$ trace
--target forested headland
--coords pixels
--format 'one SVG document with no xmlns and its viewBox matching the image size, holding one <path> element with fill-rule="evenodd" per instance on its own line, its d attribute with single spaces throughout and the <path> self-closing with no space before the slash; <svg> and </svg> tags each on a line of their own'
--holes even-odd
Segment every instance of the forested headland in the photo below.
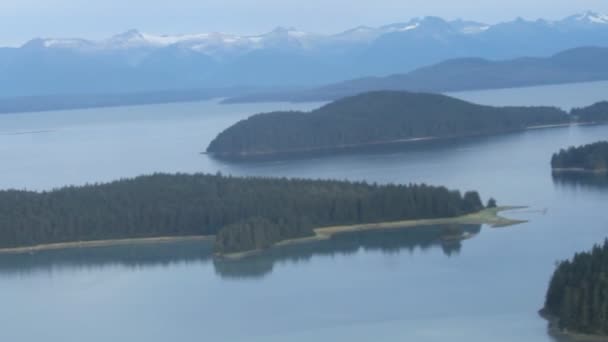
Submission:
<svg viewBox="0 0 608 342">
<path fill-rule="evenodd" d="M 572 260 L 563 261 L 559 264 L 552 277 L 546 297 L 546 301 L 542 313 L 555 321 L 556 328 L 563 332 L 607 336 L 608 332 L 608 239 L 601 245 L 597 245 L 589 252 L 577 253 Z"/>
<path fill-rule="evenodd" d="M 563 149 L 556 153 L 552 156 L 551 165 L 554 170 L 574 170 L 603 172 L 608 170 L 608 141 L 603 141 L 576 147 L 570 147 L 567 149 Z"/>
<path fill-rule="evenodd" d="M 587 107 L 580 108 L 576 108 L 572 109 L 570 113 L 574 121 L 578 122 L 587 123 L 603 123 L 608 121 L 608 101 L 602 101 Z"/>
<path fill-rule="evenodd" d="M 382 91 L 363 94 L 339 100 L 311 112 L 278 112 L 255 115 L 232 126 L 218 135 L 207 148 L 207 152 L 220 157 L 233 158 L 244 158 L 285 153 L 297 153 L 393 143 L 419 139 L 460 137 L 496 134 L 523 130 L 531 127 L 571 123 L 571 116 L 566 112 L 554 107 L 495 107 L 479 105 L 442 95 L 391 91 Z"/>
<path fill-rule="evenodd" d="M 315 227 L 333 225 L 343 225 L 457 216 L 478 211 L 484 207 L 477 192 L 462 193 L 442 187 L 423 185 L 380 185 L 361 182 L 353 183 L 344 181 L 229 177 L 218 175 L 156 174 L 102 184 L 63 188 L 47 192 L 36 192 L 12 190 L 0 192 L 0 249 L 55 243 L 131 238 L 203 235 L 217 235 L 216 250 L 219 254 L 266 248 L 282 240 L 312 235 Z"/>
</svg>

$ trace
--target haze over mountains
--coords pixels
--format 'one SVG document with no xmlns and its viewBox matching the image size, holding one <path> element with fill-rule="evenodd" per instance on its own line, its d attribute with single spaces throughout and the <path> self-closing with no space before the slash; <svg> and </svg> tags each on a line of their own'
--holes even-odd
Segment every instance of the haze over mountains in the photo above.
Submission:
<svg viewBox="0 0 608 342">
<path fill-rule="evenodd" d="M 338 34 L 324 35 L 302 32 L 292 28 L 280 28 L 263 35 L 245 36 L 217 33 L 166 36 L 146 34 L 134 30 L 100 41 L 49 38 L 32 40 L 18 48 L 0 48 L 0 93 L 2 97 L 63 94 L 94 94 L 231 87 L 238 86 L 273 87 L 313 86 L 368 76 L 380 76 L 405 72 L 453 58 L 472 57 L 495 59 L 507 59 L 524 56 L 548 56 L 566 49 L 583 46 L 604 46 L 608 40 L 608 16 L 589 12 L 556 21 L 519 19 L 494 25 L 462 20 L 448 21 L 435 17 L 417 18 L 409 21 L 376 28 L 362 26 Z"/>
<path fill-rule="evenodd" d="M 439 93 L 488 89 L 510 88 L 543 85 L 608 80 L 608 48 L 592 47 L 584 47 L 564 51 L 547 58 L 539 58 L 525 57 L 506 60 L 493 61 L 479 58 L 464 58 L 448 60 L 404 74 L 398 74 L 382 77 L 369 77 L 335 83 L 324 86 L 305 89 L 264 91 L 253 92 L 225 99 L 225 103 L 283 101 L 294 102 L 327 101 L 366 92 L 382 90 L 398 90 Z"/>
</svg>

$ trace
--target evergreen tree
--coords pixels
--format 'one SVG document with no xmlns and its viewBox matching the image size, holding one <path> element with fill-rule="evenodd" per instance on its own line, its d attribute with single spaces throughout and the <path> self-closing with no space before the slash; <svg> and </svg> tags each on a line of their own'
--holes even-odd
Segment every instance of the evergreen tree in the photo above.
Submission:
<svg viewBox="0 0 608 342">
<path fill-rule="evenodd" d="M 595 170 L 605 171 L 608 170 L 608 141 L 603 141 L 576 147 L 571 147 L 567 149 L 563 149 L 552 156 L 551 165 L 553 169 L 572 169 Z"/>
<path fill-rule="evenodd" d="M 337 225 L 458 216 L 479 210 L 482 206 L 478 193 L 469 192 L 463 197 L 460 192 L 427 185 L 383 185 L 324 180 L 318 180 L 226 177 L 219 175 L 156 174 L 102 184 L 69 187 L 43 192 L 9 190 L 0 192 L 0 248 L 20 247 L 41 244 L 80 241 L 145 237 L 201 235 L 215 235 L 223 229 L 219 242 L 225 241 L 227 246 L 218 246 L 218 250 L 245 250 L 252 247 L 263 248 L 284 239 L 311 235 L 314 227 Z"/>
<path fill-rule="evenodd" d="M 559 328 L 571 331 L 588 334 L 603 335 L 608 335 L 608 240 L 601 246 L 596 246 L 589 252 L 576 254 L 573 259 L 559 263 L 551 279 L 545 302 L 544 312 L 558 319 Z"/>
</svg>

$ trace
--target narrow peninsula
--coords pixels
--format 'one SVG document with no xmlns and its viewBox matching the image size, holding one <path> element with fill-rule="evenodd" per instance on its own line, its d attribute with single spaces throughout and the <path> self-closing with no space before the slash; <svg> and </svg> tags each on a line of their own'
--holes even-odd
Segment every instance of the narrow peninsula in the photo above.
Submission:
<svg viewBox="0 0 608 342">
<path fill-rule="evenodd" d="M 215 252 L 219 255 L 264 249 L 287 240 L 316 237 L 318 227 L 354 226 L 395 222 L 457 218 L 478 213 L 485 208 L 478 193 L 474 191 L 463 193 L 443 187 L 423 185 L 371 184 L 360 182 L 274 178 L 244 178 L 199 174 L 157 174 L 101 184 L 62 188 L 46 192 L 0 191 L 0 248 L 6 251 L 16 248 L 20 251 L 41 250 L 41 245 L 60 246 L 91 246 L 111 240 L 128 239 L 145 239 L 216 235 Z M 488 207 L 495 206 L 495 200 L 488 200 Z"/>
</svg>

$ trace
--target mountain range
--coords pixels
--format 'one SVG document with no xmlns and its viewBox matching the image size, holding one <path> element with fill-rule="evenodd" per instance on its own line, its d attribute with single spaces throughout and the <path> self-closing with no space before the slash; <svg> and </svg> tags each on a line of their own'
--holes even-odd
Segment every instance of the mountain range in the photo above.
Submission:
<svg viewBox="0 0 608 342">
<path fill-rule="evenodd" d="M 88 94 L 241 87 L 309 87 L 363 77 L 406 73 L 418 68 L 454 58 L 473 57 L 492 59 L 509 59 L 522 56 L 539 57 L 548 56 L 566 49 L 583 46 L 604 46 L 608 41 L 608 16 L 592 12 L 587 12 L 555 21 L 541 19 L 532 21 L 519 18 L 512 21 L 490 25 L 473 21 L 457 20 L 450 21 L 435 17 L 416 18 L 405 22 L 378 27 L 361 26 L 336 34 L 314 34 L 291 28 L 278 28 L 266 34 L 246 36 L 218 33 L 175 35 L 154 35 L 133 30 L 99 41 L 81 39 L 41 38 L 34 39 L 19 47 L 0 47 L 0 96 L 5 97 L 65 94 Z"/>
<path fill-rule="evenodd" d="M 452 59 L 430 66 L 420 68 L 405 74 L 396 74 L 384 77 L 369 77 L 345 81 L 318 87 L 299 89 L 270 90 L 245 93 L 238 96 L 225 99 L 224 103 L 268 102 L 279 101 L 297 102 L 318 101 L 328 101 L 371 91 L 387 90 L 442 93 L 475 90 L 509 88 L 544 85 L 608 80 L 608 48 L 594 47 L 583 47 L 566 50 L 547 58 L 522 57 L 514 59 L 493 61 L 479 58 L 468 58 Z"/>
</svg>

